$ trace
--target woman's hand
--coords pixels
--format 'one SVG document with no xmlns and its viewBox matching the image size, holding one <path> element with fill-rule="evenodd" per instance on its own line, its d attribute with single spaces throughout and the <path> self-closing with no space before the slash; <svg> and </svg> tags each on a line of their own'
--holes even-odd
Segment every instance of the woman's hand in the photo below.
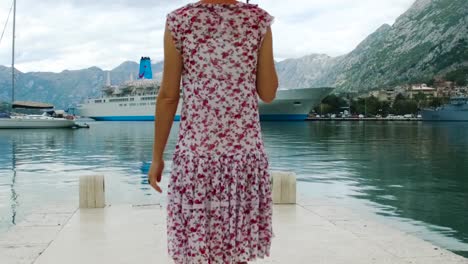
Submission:
<svg viewBox="0 0 468 264">
<path fill-rule="evenodd" d="M 157 192 L 162 193 L 162 189 L 159 187 L 158 183 L 161 181 L 164 168 L 164 160 L 160 160 L 158 161 L 153 161 L 150 167 L 150 169 L 148 173 L 148 180 L 150 184 Z"/>
</svg>

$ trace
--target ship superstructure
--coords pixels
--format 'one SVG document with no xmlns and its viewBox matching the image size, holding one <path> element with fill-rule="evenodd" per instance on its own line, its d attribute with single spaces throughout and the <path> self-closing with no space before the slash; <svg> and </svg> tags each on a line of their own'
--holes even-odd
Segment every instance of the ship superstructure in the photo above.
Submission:
<svg viewBox="0 0 468 264">
<path fill-rule="evenodd" d="M 147 57 L 141 57 L 140 70 L 137 80 L 133 80 L 133 75 L 130 75 L 130 80 L 120 85 L 111 85 L 110 75 L 108 73 L 106 85 L 102 89 L 102 96 L 99 98 L 93 98 L 87 99 L 84 103 L 77 106 L 79 115 L 101 121 L 154 121 L 156 102 L 156 98 L 160 88 L 160 82 L 152 79 L 151 60 Z M 321 100 L 333 90 L 333 88 L 325 87 L 321 88 L 283 89 L 278 89 L 276 98 L 272 103 L 266 104 L 259 100 L 259 111 L 261 120 L 305 120 L 312 109 L 315 105 L 319 104 Z M 183 102 L 181 95 L 175 117 L 175 121 L 179 121 Z"/>
</svg>

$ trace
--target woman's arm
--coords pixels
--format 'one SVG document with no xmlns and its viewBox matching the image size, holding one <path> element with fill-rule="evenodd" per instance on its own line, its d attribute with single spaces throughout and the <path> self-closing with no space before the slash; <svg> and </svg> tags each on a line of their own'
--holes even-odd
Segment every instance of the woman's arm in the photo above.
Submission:
<svg viewBox="0 0 468 264">
<path fill-rule="evenodd" d="M 258 57 L 257 74 L 257 92 L 261 100 L 267 103 L 271 103 L 275 99 L 278 86 L 278 79 L 276 71 L 274 62 L 273 49 L 273 44 L 271 28 L 269 26 L 268 28 L 261 46 Z"/>
<path fill-rule="evenodd" d="M 179 51 L 177 50 L 172 38 L 171 34 L 166 26 L 164 37 L 164 65 L 162 82 L 160 90 L 158 94 L 156 104 L 154 134 L 153 157 L 149 177 L 150 183 L 157 191 L 162 192 L 156 182 L 160 182 L 164 165 L 163 158 L 164 151 L 172 126 L 179 101 L 180 93 L 180 84 L 182 68 L 182 57 Z"/>
</svg>

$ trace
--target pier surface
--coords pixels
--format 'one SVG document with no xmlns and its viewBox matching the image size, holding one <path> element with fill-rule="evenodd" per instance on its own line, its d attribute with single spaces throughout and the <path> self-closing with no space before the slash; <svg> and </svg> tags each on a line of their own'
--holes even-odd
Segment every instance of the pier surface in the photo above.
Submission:
<svg viewBox="0 0 468 264">
<path fill-rule="evenodd" d="M 44 209 L 39 209 L 5 234 L 0 236 L 0 264 L 91 264 L 114 263 L 118 264 L 151 263 L 172 263 L 167 254 L 166 243 L 166 215 L 164 207 L 159 205 L 112 205 L 102 209 L 78 209 L 67 206 L 57 206 Z M 273 240 L 271 257 L 253 263 L 318 264 L 468 264 L 467 259 L 413 236 L 360 215 L 348 209 L 326 201 L 313 200 L 309 201 L 301 200 L 295 205 L 274 205 L 273 227 L 276 236 Z"/>
</svg>

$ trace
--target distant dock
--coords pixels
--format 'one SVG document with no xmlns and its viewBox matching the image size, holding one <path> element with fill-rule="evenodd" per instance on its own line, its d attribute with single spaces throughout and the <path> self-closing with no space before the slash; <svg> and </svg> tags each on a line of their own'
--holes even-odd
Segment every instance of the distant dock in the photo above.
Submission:
<svg viewBox="0 0 468 264">
<path fill-rule="evenodd" d="M 384 122 L 391 121 L 413 121 L 411 122 L 420 121 L 424 121 L 420 118 L 321 118 L 313 117 L 309 117 L 305 120 L 308 121 L 356 121 L 380 121 Z"/>
</svg>

